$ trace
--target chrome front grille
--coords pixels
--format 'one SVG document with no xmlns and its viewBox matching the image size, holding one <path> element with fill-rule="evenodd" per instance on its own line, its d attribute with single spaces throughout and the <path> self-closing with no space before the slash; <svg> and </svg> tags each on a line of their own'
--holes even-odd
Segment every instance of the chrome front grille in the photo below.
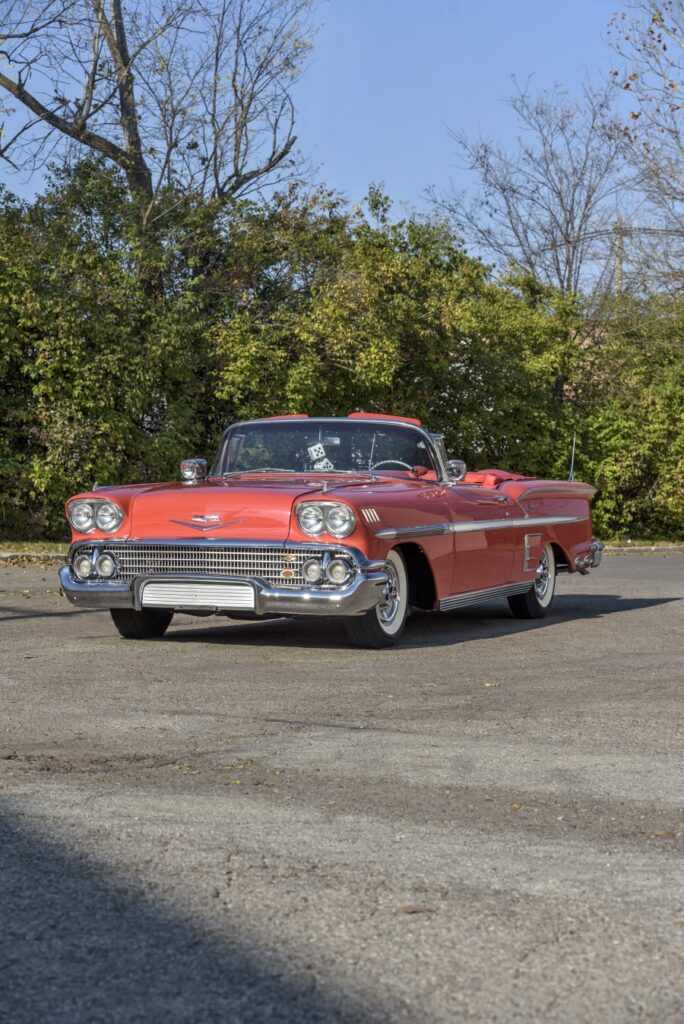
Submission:
<svg viewBox="0 0 684 1024">
<path fill-rule="evenodd" d="M 110 543 L 102 542 L 79 545 L 78 553 L 90 553 L 96 548 L 100 554 L 108 551 L 117 559 L 118 567 L 116 575 L 111 578 L 112 582 L 131 582 L 135 577 L 162 574 L 198 574 L 255 577 L 270 585 L 300 587 L 306 585 L 300 569 L 309 557 L 323 557 L 326 549 L 321 547 L 270 545 L 193 545 L 180 542 L 167 544 L 139 542 Z"/>
</svg>

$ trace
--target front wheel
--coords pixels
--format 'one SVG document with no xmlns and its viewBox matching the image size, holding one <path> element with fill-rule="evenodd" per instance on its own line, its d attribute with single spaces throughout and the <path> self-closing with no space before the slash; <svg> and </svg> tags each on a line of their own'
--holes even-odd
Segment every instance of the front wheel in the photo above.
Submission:
<svg viewBox="0 0 684 1024">
<path fill-rule="evenodd" d="M 533 585 L 529 591 L 508 598 L 508 603 L 513 614 L 516 618 L 529 619 L 542 618 L 547 614 L 554 597 L 556 581 L 556 568 L 554 551 L 551 544 L 546 544 L 544 548 L 536 571 Z"/>
<path fill-rule="evenodd" d="M 408 578 L 404 559 L 399 551 L 392 549 L 387 559 L 388 582 L 382 599 L 378 605 L 361 616 L 345 618 L 345 627 L 350 640 L 357 647 L 377 649 L 391 646 L 396 643 L 404 628 L 408 609 Z"/>
<path fill-rule="evenodd" d="M 174 612 L 161 609 L 148 609 L 140 610 L 115 608 L 110 610 L 111 617 L 119 633 L 123 638 L 137 640 L 159 638 L 165 633 L 173 617 Z"/>
</svg>

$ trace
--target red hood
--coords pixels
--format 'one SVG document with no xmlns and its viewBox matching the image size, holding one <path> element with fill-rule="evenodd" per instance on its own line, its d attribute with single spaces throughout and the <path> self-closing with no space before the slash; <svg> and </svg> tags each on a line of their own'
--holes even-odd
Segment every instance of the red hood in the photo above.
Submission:
<svg viewBox="0 0 684 1024">
<path fill-rule="evenodd" d="M 292 505 L 299 496 L 320 490 L 320 485 L 312 486 L 304 480 L 275 481 L 272 477 L 260 483 L 254 480 L 236 481 L 212 480 L 192 486 L 175 483 L 146 488 L 134 495 L 130 508 L 130 535 L 131 539 L 164 538 L 254 539 L 284 541 L 289 534 Z"/>
<path fill-rule="evenodd" d="M 281 478 L 271 475 L 263 478 L 213 478 L 196 485 L 185 485 L 179 482 L 106 487 L 74 497 L 116 501 L 124 512 L 124 521 L 113 537 L 137 540 L 171 539 L 244 540 L 260 540 L 283 542 L 294 534 L 294 539 L 311 539 L 301 534 L 291 515 L 293 505 L 299 499 L 307 496 L 344 501 L 356 509 L 371 504 L 385 505 L 405 502 L 406 489 L 410 489 L 416 498 L 435 493 L 435 485 L 426 482 L 385 477 L 374 481 L 296 477 Z M 85 536 L 92 540 L 112 536 L 96 531 L 87 535 L 74 534 L 74 539 Z M 365 533 L 366 523 L 359 514 L 359 530 L 355 542 Z"/>
</svg>

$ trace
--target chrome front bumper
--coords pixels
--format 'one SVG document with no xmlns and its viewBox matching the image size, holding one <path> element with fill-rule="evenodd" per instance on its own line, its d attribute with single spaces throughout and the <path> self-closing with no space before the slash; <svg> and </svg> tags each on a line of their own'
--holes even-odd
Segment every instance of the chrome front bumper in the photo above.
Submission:
<svg viewBox="0 0 684 1024">
<path fill-rule="evenodd" d="M 359 571 L 349 586 L 336 590 L 311 587 L 299 588 L 271 587 L 256 578 L 200 575 L 160 574 L 137 577 L 132 584 L 109 583 L 98 581 L 82 581 L 76 578 L 68 564 L 60 567 L 59 574 L 62 591 L 71 603 L 78 607 L 103 609 L 120 608 L 142 609 L 142 591 L 147 583 L 211 584 L 214 594 L 216 585 L 249 585 L 254 591 L 254 608 L 249 610 L 256 616 L 347 616 L 360 615 L 373 608 L 384 598 L 389 575 L 383 570 Z M 243 609 L 215 603 L 195 604 L 189 607 L 179 606 L 173 609 L 178 611 L 223 613 L 230 614 L 231 610 L 243 613 Z M 144 607 L 154 607 L 147 601 Z"/>
</svg>

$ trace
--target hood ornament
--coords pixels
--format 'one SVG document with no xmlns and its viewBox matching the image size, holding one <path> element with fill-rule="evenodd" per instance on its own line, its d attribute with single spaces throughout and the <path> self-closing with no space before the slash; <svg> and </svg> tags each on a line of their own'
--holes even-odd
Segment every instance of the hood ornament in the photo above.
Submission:
<svg viewBox="0 0 684 1024">
<path fill-rule="evenodd" d="M 224 528 L 241 523 L 242 519 L 235 520 L 227 522 L 220 522 L 220 514 L 193 514 L 190 521 L 170 520 L 170 522 L 197 530 L 203 532 Z"/>
</svg>

